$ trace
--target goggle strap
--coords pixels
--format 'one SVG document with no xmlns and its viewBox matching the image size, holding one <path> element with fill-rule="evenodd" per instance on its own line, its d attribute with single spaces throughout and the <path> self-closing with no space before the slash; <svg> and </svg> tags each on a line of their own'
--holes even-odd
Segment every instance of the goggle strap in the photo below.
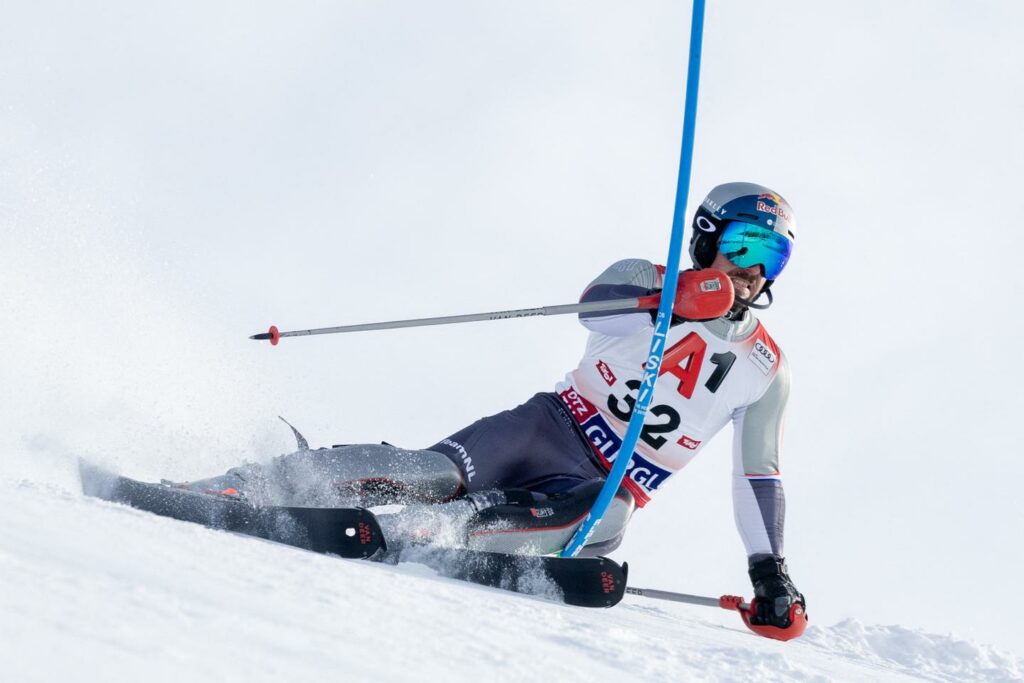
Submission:
<svg viewBox="0 0 1024 683">
<path fill-rule="evenodd" d="M 770 287 L 765 287 L 754 300 L 748 301 L 737 296 L 735 297 L 735 301 L 740 303 L 750 308 L 761 310 L 769 308 L 774 300 Z M 755 302 L 763 295 L 767 295 L 768 301 L 767 303 L 761 304 Z"/>
</svg>

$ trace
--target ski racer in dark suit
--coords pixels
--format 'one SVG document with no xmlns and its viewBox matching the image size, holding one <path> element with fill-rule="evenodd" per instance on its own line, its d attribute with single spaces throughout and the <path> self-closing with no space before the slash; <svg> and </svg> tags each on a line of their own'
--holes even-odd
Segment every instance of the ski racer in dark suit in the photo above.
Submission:
<svg viewBox="0 0 1024 683">
<path fill-rule="evenodd" d="M 537 394 L 518 407 L 482 419 L 424 449 L 408 450 L 382 443 L 299 450 L 263 465 L 247 464 L 218 477 L 182 486 L 215 494 L 243 497 L 254 503 L 329 506 L 404 504 L 403 510 L 380 516 L 387 536 L 429 539 L 486 550 L 549 554 L 563 548 L 593 503 L 619 450 L 633 407 L 653 327 L 652 312 L 634 309 L 579 315 L 590 335 L 580 364 L 550 391 Z M 783 556 L 784 499 L 779 460 L 784 414 L 790 387 L 790 369 L 781 349 L 750 309 L 763 294 L 771 304 L 771 286 L 786 265 L 793 246 L 795 222 L 790 204 L 768 188 L 750 183 L 730 183 L 713 188 L 695 214 L 690 250 L 695 269 L 682 274 L 653 404 L 619 492 L 583 553 L 604 554 L 618 546 L 633 511 L 647 504 L 667 480 L 686 465 L 728 422 L 733 424 L 733 495 L 736 523 L 747 552 L 757 608 L 751 623 L 788 627 L 791 605 L 805 600 L 789 578 Z M 616 261 L 585 288 L 581 302 L 646 296 L 661 290 L 665 270 L 643 259 Z"/>
</svg>

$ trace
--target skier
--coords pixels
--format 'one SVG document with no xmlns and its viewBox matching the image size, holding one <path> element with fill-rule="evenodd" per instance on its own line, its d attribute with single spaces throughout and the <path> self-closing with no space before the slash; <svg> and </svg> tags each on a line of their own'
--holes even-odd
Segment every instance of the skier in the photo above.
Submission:
<svg viewBox="0 0 1024 683">
<path fill-rule="evenodd" d="M 179 485 L 208 493 L 244 498 L 252 503 L 321 506 L 405 504 L 402 511 L 381 517 L 387 537 L 425 537 L 491 551 L 553 553 L 563 548 L 594 502 L 619 451 L 635 400 L 653 325 L 652 311 L 632 309 L 579 315 L 590 336 L 580 364 L 551 392 L 540 392 L 518 407 L 482 419 L 425 449 L 407 450 L 384 443 L 340 446 L 310 450 L 299 436 L 300 450 L 262 465 L 246 464 L 218 477 Z M 789 578 L 783 556 L 784 495 L 779 470 L 779 450 L 790 379 L 787 358 L 749 308 L 766 308 L 772 301 L 771 287 L 786 265 L 793 247 L 795 221 L 791 207 L 780 195 L 762 185 L 735 182 L 714 187 L 694 215 L 689 251 L 695 269 L 681 273 L 672 326 L 650 413 L 616 498 L 582 554 L 605 554 L 619 545 L 634 509 L 645 506 L 667 479 L 686 465 L 727 422 L 733 422 L 733 494 L 736 523 L 747 553 L 757 610 L 750 623 L 788 628 L 791 605 L 806 602 Z M 646 296 L 661 290 L 665 268 L 634 258 L 612 264 L 585 289 L 581 302 Z"/>
</svg>

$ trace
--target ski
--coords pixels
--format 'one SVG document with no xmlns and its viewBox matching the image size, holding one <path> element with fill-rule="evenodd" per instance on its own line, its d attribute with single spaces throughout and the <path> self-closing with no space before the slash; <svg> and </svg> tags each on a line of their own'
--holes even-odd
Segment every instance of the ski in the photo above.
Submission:
<svg viewBox="0 0 1024 683">
<path fill-rule="evenodd" d="M 253 536 L 317 552 L 333 554 L 348 558 L 369 558 L 384 547 L 384 537 L 376 518 L 371 512 L 357 508 L 313 508 L 274 506 L 255 507 L 242 500 L 201 493 L 164 484 L 147 483 L 114 474 L 81 460 L 79 466 L 84 494 L 105 500 L 125 504 L 140 510 L 217 529 Z"/>
<path fill-rule="evenodd" d="M 628 566 L 603 557 L 571 558 L 509 554 L 416 544 L 389 551 L 383 555 L 382 561 L 413 562 L 426 565 L 446 577 L 485 586 L 541 597 L 580 607 L 612 607 L 622 600 L 625 592 Z"/>
<path fill-rule="evenodd" d="M 426 565 L 442 576 L 481 585 L 546 598 L 581 607 L 611 607 L 621 601 L 626 591 L 627 566 L 602 557 L 574 558 L 520 555 L 444 547 L 421 543 L 395 543 L 389 546 L 374 513 L 360 508 L 312 508 L 277 506 L 256 507 L 242 500 L 192 491 L 166 484 L 148 483 L 117 475 L 81 460 L 79 465 L 84 494 L 170 518 L 261 538 L 317 552 L 388 563 L 413 562 Z"/>
</svg>

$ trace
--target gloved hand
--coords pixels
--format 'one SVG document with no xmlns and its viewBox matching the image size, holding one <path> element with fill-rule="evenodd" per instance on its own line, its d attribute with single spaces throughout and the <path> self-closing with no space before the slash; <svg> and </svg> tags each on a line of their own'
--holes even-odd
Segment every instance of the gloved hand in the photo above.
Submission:
<svg viewBox="0 0 1024 683">
<path fill-rule="evenodd" d="M 699 270 L 689 270 L 681 272 L 679 276 L 673 311 L 674 316 L 690 321 L 711 320 L 722 316 L 729 312 L 734 303 L 734 287 L 730 278 L 724 273 L 716 269 L 706 268 Z"/>
<path fill-rule="evenodd" d="M 793 604 L 800 603 L 806 612 L 806 602 L 804 597 L 795 587 L 788 575 L 784 559 L 775 555 L 755 555 L 750 558 L 749 573 L 755 592 L 754 607 L 750 614 L 750 623 L 756 625 L 769 625 L 787 629 L 791 624 L 790 611 Z"/>
</svg>

